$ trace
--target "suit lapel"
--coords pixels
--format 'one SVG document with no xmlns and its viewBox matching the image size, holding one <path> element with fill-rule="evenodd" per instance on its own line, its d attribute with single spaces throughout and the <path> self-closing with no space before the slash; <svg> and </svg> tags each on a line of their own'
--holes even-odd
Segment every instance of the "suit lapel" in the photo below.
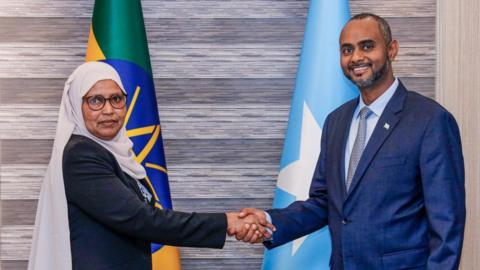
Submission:
<svg viewBox="0 0 480 270">
<path fill-rule="evenodd" d="M 137 181 L 139 181 L 135 179 L 129 175 L 122 171 L 122 172 L 127 179 L 127 185 L 136 193 L 138 197 L 142 200 L 144 199 L 143 195 L 139 187 L 138 186 Z"/>
<path fill-rule="evenodd" d="M 363 152 L 354 175 L 350 188 L 346 196 L 345 202 L 346 201 L 358 185 L 367 168 L 371 163 L 375 155 L 388 137 L 395 128 L 400 118 L 397 114 L 402 110 L 406 94 L 406 90 L 400 81 L 398 88 L 385 108 Z"/>
</svg>

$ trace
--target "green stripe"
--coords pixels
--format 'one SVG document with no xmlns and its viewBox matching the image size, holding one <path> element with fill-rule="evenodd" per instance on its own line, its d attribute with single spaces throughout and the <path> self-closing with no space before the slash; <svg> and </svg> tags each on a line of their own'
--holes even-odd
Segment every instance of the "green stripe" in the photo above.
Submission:
<svg viewBox="0 0 480 270">
<path fill-rule="evenodd" d="M 119 59 L 128 60 L 135 63 L 144 68 L 147 73 L 152 73 L 145 29 L 141 5 L 140 0 L 96 0 L 95 3 L 92 21 L 92 25 L 96 40 L 107 59 Z"/>
</svg>

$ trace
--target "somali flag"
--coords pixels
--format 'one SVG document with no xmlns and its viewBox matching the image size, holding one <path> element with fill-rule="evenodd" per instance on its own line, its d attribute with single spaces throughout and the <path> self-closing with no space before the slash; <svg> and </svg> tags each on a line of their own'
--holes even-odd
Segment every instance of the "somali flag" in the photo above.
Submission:
<svg viewBox="0 0 480 270">
<path fill-rule="evenodd" d="M 304 38 L 288 124 L 273 205 L 274 208 L 283 208 L 297 200 L 304 200 L 308 198 L 308 193 L 315 166 L 319 156 L 322 127 L 327 115 L 342 104 L 358 95 L 357 88 L 343 75 L 340 65 L 339 40 L 341 29 L 350 17 L 348 0 L 311 0 L 305 29 Z M 313 269 L 318 270 L 329 269 L 329 262 L 331 251 L 331 242 L 328 228 L 324 228 L 318 231 L 271 250 L 266 250 L 263 265 L 263 270 L 282 270 L 299 269 L 306 270 Z"/>
<path fill-rule="evenodd" d="M 162 137 L 151 66 L 141 4 L 140 0 L 96 0 L 93 13 L 86 57 L 86 61 L 103 61 L 114 67 L 120 75 L 123 84 L 128 94 L 127 98 L 128 106 L 126 121 L 127 134 L 134 143 L 133 150 L 136 156 L 136 160 L 145 167 L 147 174 L 147 181 L 154 191 L 153 195 L 156 201 L 156 207 L 167 209 L 172 208 L 166 163 L 164 154 Z M 181 269 L 180 258 L 178 249 L 160 244 L 152 244 L 152 251 L 153 269 L 165 269 L 174 270 Z"/>
</svg>

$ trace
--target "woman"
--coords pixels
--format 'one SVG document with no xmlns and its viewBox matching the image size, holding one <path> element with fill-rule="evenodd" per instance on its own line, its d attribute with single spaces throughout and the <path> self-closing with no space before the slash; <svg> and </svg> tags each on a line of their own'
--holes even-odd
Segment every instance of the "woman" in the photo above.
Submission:
<svg viewBox="0 0 480 270">
<path fill-rule="evenodd" d="M 252 219 L 239 221 L 236 213 L 218 214 L 185 213 L 154 208 L 150 188 L 142 182 L 146 175 L 144 168 L 133 159 L 132 143 L 126 135 L 124 124 L 126 112 L 126 93 L 117 72 L 108 64 L 100 62 L 88 62 L 78 67 L 66 82 L 62 99 L 56 135 L 51 159 L 42 188 L 37 213 L 35 230 L 29 265 L 29 269 L 88 269 L 151 269 L 150 242 L 179 246 L 223 248 L 227 231 L 230 235 L 240 231 L 245 222 L 255 223 Z"/>
</svg>

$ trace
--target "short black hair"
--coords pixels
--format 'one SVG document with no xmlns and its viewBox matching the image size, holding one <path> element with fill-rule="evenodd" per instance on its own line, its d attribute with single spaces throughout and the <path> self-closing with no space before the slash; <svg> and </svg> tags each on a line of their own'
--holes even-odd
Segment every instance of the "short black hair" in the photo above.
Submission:
<svg viewBox="0 0 480 270">
<path fill-rule="evenodd" d="M 390 26 L 387 21 L 383 18 L 375 14 L 371 13 L 360 13 L 350 18 L 349 22 L 355 20 L 360 20 L 368 18 L 372 18 L 373 19 L 377 22 L 382 35 L 387 46 L 391 43 L 392 39 L 391 29 Z"/>
</svg>

